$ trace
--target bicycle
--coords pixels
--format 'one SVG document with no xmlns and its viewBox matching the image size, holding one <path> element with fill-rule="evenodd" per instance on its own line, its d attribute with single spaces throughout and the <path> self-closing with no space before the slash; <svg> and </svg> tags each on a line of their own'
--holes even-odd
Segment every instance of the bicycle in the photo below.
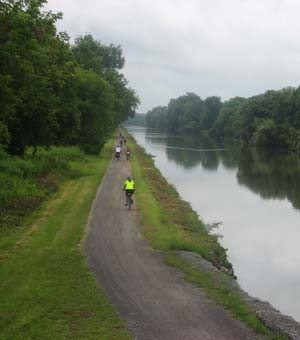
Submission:
<svg viewBox="0 0 300 340">
<path fill-rule="evenodd" d="M 133 203 L 132 195 L 133 197 L 133 192 L 130 192 L 126 191 L 126 205 L 128 208 L 128 210 L 131 210 L 131 207 Z"/>
</svg>

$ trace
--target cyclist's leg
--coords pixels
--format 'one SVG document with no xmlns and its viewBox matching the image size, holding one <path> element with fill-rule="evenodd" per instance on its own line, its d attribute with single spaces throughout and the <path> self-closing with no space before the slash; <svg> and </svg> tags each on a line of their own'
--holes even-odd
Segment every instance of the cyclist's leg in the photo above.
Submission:
<svg viewBox="0 0 300 340">
<path fill-rule="evenodd" d="M 130 206 L 133 202 L 132 198 L 133 192 L 132 190 L 127 190 L 125 191 L 126 197 L 126 201 L 125 206 Z"/>
<path fill-rule="evenodd" d="M 130 196 L 129 198 L 128 192 L 129 191 L 125 190 L 125 206 L 128 206 L 129 200 Z"/>
</svg>

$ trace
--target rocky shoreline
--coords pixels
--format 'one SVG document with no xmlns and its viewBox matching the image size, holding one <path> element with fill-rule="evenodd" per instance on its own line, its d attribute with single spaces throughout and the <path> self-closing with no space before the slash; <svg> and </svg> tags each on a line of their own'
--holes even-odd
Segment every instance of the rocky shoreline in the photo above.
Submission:
<svg viewBox="0 0 300 340">
<path fill-rule="evenodd" d="M 258 319 L 262 321 L 271 331 L 278 335 L 282 335 L 287 337 L 291 340 L 300 340 L 300 323 L 295 320 L 291 317 L 283 314 L 269 303 L 258 299 L 251 296 L 240 288 L 236 280 L 231 275 L 226 275 L 226 282 L 230 287 L 230 288 L 238 291 L 251 311 L 254 312 Z M 178 251 L 177 254 L 195 268 L 210 273 L 216 281 L 224 280 L 224 276 L 221 270 L 217 268 L 197 254 L 185 251 Z"/>
</svg>

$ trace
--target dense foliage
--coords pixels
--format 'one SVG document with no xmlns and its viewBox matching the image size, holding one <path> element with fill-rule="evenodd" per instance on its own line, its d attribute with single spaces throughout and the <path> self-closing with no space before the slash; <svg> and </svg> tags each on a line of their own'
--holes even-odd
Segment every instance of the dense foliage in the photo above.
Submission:
<svg viewBox="0 0 300 340">
<path fill-rule="evenodd" d="M 120 122 L 133 115 L 138 103 L 138 99 L 134 91 L 129 88 L 126 80 L 120 71 L 124 64 L 125 60 L 120 46 L 104 45 L 89 35 L 77 39 L 74 46 L 70 46 L 69 39 L 66 33 L 57 33 L 55 25 L 62 15 L 42 10 L 46 0 L 6 0 L 0 2 L 0 146 L 10 154 L 24 155 L 26 148 L 32 146 L 34 151 L 38 146 L 65 145 L 78 145 L 85 151 L 92 153 L 99 153 L 107 137 Z"/>
<path fill-rule="evenodd" d="M 291 87 L 276 91 L 270 91 L 247 99 L 238 97 L 222 102 L 219 97 L 209 97 L 203 100 L 198 96 L 192 93 L 188 93 L 175 99 L 171 99 L 167 107 L 157 107 L 148 112 L 146 116 L 147 126 L 152 127 L 163 127 L 173 133 L 181 133 L 194 132 L 212 136 L 221 139 L 239 139 L 246 144 L 254 146 L 270 146 L 285 147 L 295 150 L 300 150 L 300 87 L 296 88 Z"/>
</svg>

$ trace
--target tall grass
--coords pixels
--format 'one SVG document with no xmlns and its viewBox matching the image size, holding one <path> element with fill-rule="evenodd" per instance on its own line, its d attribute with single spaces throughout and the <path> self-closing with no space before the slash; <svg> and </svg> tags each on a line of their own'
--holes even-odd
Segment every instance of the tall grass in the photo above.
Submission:
<svg viewBox="0 0 300 340">
<path fill-rule="evenodd" d="M 11 156 L 0 150 L 0 228 L 12 228 L 17 226 L 21 217 L 36 208 L 49 193 L 55 191 L 61 181 L 67 178 L 74 178 L 81 175 L 80 164 L 85 161 L 85 154 L 76 147 L 53 147 L 48 150 L 40 148 L 34 156 L 31 150 L 28 150 L 23 158 Z"/>
</svg>

